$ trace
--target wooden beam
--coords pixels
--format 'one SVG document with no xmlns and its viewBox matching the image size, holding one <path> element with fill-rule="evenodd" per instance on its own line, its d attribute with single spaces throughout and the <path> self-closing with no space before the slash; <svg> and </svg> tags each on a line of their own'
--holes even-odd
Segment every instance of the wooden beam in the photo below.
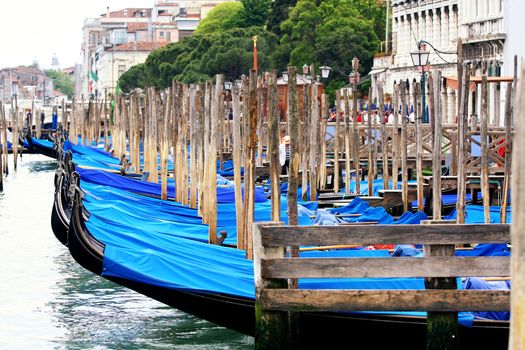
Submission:
<svg viewBox="0 0 525 350">
<path fill-rule="evenodd" d="M 346 290 L 264 289 L 260 294 L 259 301 L 263 309 L 267 310 L 325 312 L 372 311 L 508 311 L 510 303 L 510 291 L 504 290 Z"/>
<path fill-rule="evenodd" d="M 417 277 L 477 277 L 510 276 L 510 257 L 465 257 L 443 256 L 426 256 L 422 257 L 397 257 L 392 259 L 378 258 L 288 258 L 263 260 L 262 265 L 262 274 L 264 278 L 271 279 L 302 278 L 364 278 Z"/>
<path fill-rule="evenodd" d="M 479 224 L 457 225 L 437 224 L 433 225 L 391 225 L 319 226 L 309 226 L 261 227 L 263 242 L 267 246 L 285 246 L 294 245 L 299 246 L 357 244 L 363 245 L 378 244 L 453 244 L 476 243 L 510 243 L 509 226 L 504 224 L 484 225 Z"/>
</svg>

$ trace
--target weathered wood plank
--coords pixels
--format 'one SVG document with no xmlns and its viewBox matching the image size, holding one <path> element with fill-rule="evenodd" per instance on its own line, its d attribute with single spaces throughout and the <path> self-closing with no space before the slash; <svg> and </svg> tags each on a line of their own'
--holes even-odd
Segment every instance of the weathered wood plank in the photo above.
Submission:
<svg viewBox="0 0 525 350">
<path fill-rule="evenodd" d="M 486 290 L 301 290 L 279 289 L 264 289 L 260 294 L 260 302 L 263 308 L 267 310 L 294 311 L 317 311 L 330 312 L 353 311 L 473 311 L 508 311 L 510 304 L 510 291 Z"/>
<path fill-rule="evenodd" d="M 375 258 L 295 258 L 263 260 L 262 265 L 262 271 L 263 277 L 268 279 L 275 278 L 281 279 L 288 278 L 344 278 L 401 277 L 477 277 L 510 276 L 510 257 L 446 257 L 430 256 L 425 258 L 415 257 Z"/>
<path fill-rule="evenodd" d="M 363 245 L 376 244 L 453 244 L 510 242 L 509 225 L 501 224 L 488 225 L 478 224 L 456 225 L 438 224 L 434 225 L 376 225 L 370 226 L 366 225 L 344 226 L 295 226 L 261 227 L 264 246 L 315 245 L 359 244 Z"/>
<path fill-rule="evenodd" d="M 525 158 L 519 151 L 525 149 L 525 86 L 523 82 L 525 78 L 525 64 L 521 59 L 520 83 L 518 87 L 515 91 L 515 120 L 517 129 L 513 147 L 519 152 L 514 152 L 512 160 L 512 222 L 511 231 L 513 242 L 513 248 L 511 260 L 512 278 L 512 290 L 511 323 L 510 332 L 509 349 L 514 350 L 525 349 L 525 238 L 524 234 L 525 230 L 525 195 L 523 195 L 525 188 Z"/>
</svg>

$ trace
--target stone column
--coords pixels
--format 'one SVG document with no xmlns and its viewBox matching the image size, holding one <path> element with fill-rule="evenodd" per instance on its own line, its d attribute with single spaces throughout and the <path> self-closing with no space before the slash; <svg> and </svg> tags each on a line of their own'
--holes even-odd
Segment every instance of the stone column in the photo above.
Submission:
<svg viewBox="0 0 525 350">
<path fill-rule="evenodd" d="M 441 10 L 441 39 L 440 46 L 441 48 L 446 49 L 449 45 L 449 27 L 448 12 L 447 7 L 443 7 Z"/>
<path fill-rule="evenodd" d="M 449 38 L 448 49 L 450 49 L 455 46 L 457 42 L 458 30 L 458 28 L 457 7 L 451 6 L 450 5 L 449 20 Z"/>
<path fill-rule="evenodd" d="M 447 123 L 449 119 L 448 116 L 448 98 L 447 94 L 448 90 L 445 86 L 441 91 L 441 97 L 440 95 L 442 107 L 441 109 L 442 115 L 442 119 L 443 123 Z"/>
<path fill-rule="evenodd" d="M 447 105 L 448 109 L 447 114 L 447 119 L 448 123 L 455 123 L 456 121 L 456 106 L 457 102 L 456 97 L 456 91 L 452 89 L 447 88 L 447 94 L 448 100 Z"/>
</svg>

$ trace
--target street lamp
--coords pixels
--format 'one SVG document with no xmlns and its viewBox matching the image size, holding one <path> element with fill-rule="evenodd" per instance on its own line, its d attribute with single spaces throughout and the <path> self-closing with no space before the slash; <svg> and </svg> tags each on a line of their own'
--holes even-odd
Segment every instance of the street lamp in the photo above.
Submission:
<svg viewBox="0 0 525 350">
<path fill-rule="evenodd" d="M 305 63 L 302 67 L 303 75 L 307 75 L 309 71 L 309 68 L 307 64 Z"/>
<path fill-rule="evenodd" d="M 321 76 L 323 79 L 327 79 L 329 76 L 331 69 L 330 67 L 326 66 L 321 66 L 320 68 L 321 72 Z"/>
<path fill-rule="evenodd" d="M 421 73 L 422 105 L 422 113 L 421 118 L 423 122 L 428 122 L 426 114 L 426 72 L 428 69 L 429 52 L 426 49 L 426 45 L 423 44 L 423 41 L 418 43 L 418 51 L 412 52 L 411 57 L 414 66 L 417 66 Z"/>
<path fill-rule="evenodd" d="M 283 81 L 286 83 L 288 82 L 288 73 L 287 71 L 283 71 L 282 74 Z"/>
</svg>

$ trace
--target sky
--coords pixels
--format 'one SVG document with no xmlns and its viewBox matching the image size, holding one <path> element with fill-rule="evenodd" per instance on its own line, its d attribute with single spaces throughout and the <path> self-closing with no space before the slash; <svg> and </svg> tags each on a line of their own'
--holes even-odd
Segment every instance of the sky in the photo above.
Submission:
<svg viewBox="0 0 525 350">
<path fill-rule="evenodd" d="M 56 54 L 61 68 L 65 68 L 81 62 L 82 27 L 85 18 L 97 17 L 106 12 L 107 5 L 113 11 L 125 8 L 142 7 L 152 7 L 155 0 L 9 0 L 2 2 L 2 9 L 0 13 L 0 42 L 2 46 L 0 57 L 0 68 L 13 67 L 20 65 L 31 65 L 36 58 L 40 67 L 45 69 L 50 67 L 53 55 Z"/>
</svg>

